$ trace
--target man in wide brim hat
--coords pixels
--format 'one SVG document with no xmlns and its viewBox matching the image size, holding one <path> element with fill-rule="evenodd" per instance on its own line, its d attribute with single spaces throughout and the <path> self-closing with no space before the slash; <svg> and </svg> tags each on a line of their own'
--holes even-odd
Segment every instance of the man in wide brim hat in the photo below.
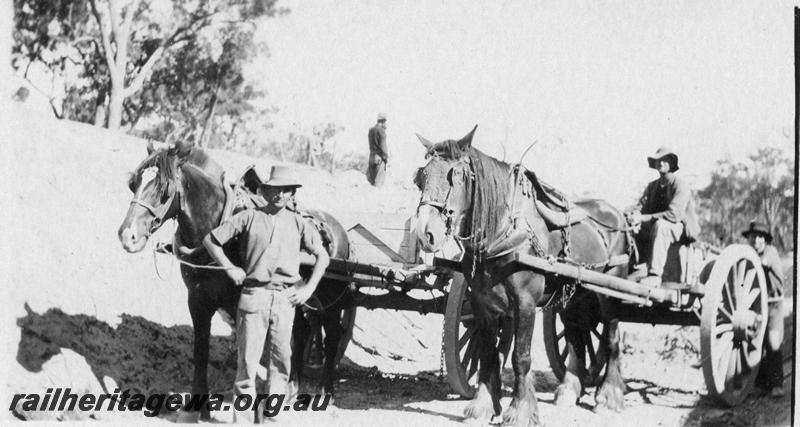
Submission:
<svg viewBox="0 0 800 427">
<path fill-rule="evenodd" d="M 287 209 L 294 201 L 295 191 L 302 185 L 288 166 L 273 166 L 267 180 L 263 180 L 264 174 L 255 169 L 250 177 L 253 183 L 258 182 L 258 192 L 266 199 L 266 205 L 257 209 L 244 209 L 225 220 L 204 238 L 203 244 L 209 254 L 225 272 L 234 284 L 242 287 L 238 305 L 236 326 L 237 372 L 234 384 L 234 396 L 249 395 L 252 402 L 257 402 L 256 378 L 263 352 L 268 351 L 269 359 L 268 392 L 272 395 L 292 394 L 294 388 L 289 385 L 291 358 L 291 338 L 296 306 L 303 304 L 309 299 L 322 278 L 329 261 L 328 255 L 322 245 L 319 232 L 297 212 Z M 263 407 L 234 411 L 234 422 L 253 421 L 260 423 L 263 417 Z M 308 252 L 314 261 L 311 275 L 305 282 L 300 275 L 301 250 Z M 239 238 L 240 265 L 234 265 L 223 250 L 223 246 Z"/>
<path fill-rule="evenodd" d="M 768 227 L 764 224 L 753 220 L 750 224 L 748 229 L 745 230 L 740 234 L 744 237 L 749 239 L 752 235 L 754 237 L 760 235 L 764 237 L 766 243 L 769 244 L 772 242 L 773 238 Z"/>
<path fill-rule="evenodd" d="M 673 172 L 677 171 L 679 169 L 678 160 L 678 156 L 668 147 L 662 146 L 651 156 L 647 158 L 649 167 L 658 170 L 659 168 L 659 161 L 664 160 L 668 161 L 670 165 L 670 171 Z"/>
<path fill-rule="evenodd" d="M 784 395 L 783 386 L 783 366 L 782 345 L 784 333 L 783 304 L 783 284 L 780 274 L 782 267 L 780 256 L 775 246 L 771 245 L 772 237 L 769 228 L 763 223 L 756 221 L 752 221 L 747 229 L 740 234 L 747 239 L 750 245 L 758 254 L 761 260 L 761 265 L 764 271 L 768 293 L 770 298 L 767 320 L 767 330 L 764 340 L 764 346 L 766 351 L 762 360 L 756 380 L 756 385 L 774 397 L 780 397 Z"/>
<path fill-rule="evenodd" d="M 662 146 L 652 156 L 648 156 L 648 166 L 659 172 L 659 178 L 649 183 L 637 205 L 626 214 L 628 222 L 636 231 L 637 244 L 643 261 L 647 261 L 647 276 L 639 282 L 656 288 L 661 285 L 669 248 L 673 243 L 693 241 L 699 233 L 699 227 L 690 188 L 688 182 L 674 174 L 679 169 L 678 156 L 668 147 Z"/>
<path fill-rule="evenodd" d="M 277 165 L 272 167 L 268 176 L 268 179 L 264 180 L 265 173 L 257 167 L 254 170 L 255 174 L 255 178 L 258 182 L 259 187 L 263 186 L 268 187 L 282 187 L 299 188 L 303 186 L 297 178 L 293 168 L 287 166 Z"/>
</svg>

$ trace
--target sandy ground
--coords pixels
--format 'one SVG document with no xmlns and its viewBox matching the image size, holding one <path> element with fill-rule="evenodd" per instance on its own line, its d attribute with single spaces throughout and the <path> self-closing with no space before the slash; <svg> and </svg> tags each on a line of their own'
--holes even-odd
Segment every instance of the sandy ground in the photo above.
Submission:
<svg viewBox="0 0 800 427">
<path fill-rule="evenodd" d="M 8 402 L 14 393 L 40 392 L 48 387 L 61 386 L 98 392 L 113 386 L 135 386 L 147 391 L 187 392 L 190 375 L 191 334 L 185 291 L 173 262 L 148 251 L 130 256 L 122 251 L 115 233 L 128 205 L 127 175 L 146 155 L 143 141 L 76 123 L 58 122 L 18 107 L 3 106 L 0 148 L 8 166 L 2 169 L 3 193 L 9 201 L 2 210 L 2 254 L 4 276 L 0 355 L 0 402 Z M 383 310 L 359 310 L 352 342 L 343 361 L 336 402 L 325 412 L 284 413 L 277 424 L 323 425 L 436 425 L 459 424 L 465 401 L 454 395 L 440 375 L 442 316 Z M 548 425 L 789 425 L 791 377 L 786 382 L 787 395 L 780 399 L 754 396 L 735 409 L 723 409 L 707 399 L 701 371 L 697 366 L 698 329 L 624 324 L 623 373 L 627 381 L 626 409 L 623 413 L 593 414 L 593 388 L 581 398 L 579 406 L 565 409 L 552 405 L 556 381 L 547 363 L 539 329 L 535 334 L 534 366 L 541 419 Z M 334 213 L 348 227 L 362 220 L 364 215 L 410 216 L 419 196 L 407 177 L 392 177 L 387 191 L 378 191 L 367 185 L 363 175 L 354 171 L 333 175 L 308 169 L 302 199 Z M 214 318 L 211 388 L 221 393 L 229 389 L 235 362 L 229 326 Z M 177 420 L 176 413 L 148 419 L 140 414 L 97 413 L 88 418 L 113 423 L 169 423 Z M 254 160 L 230 153 L 211 153 L 234 176 Z M 508 406 L 511 385 L 510 366 L 506 366 L 503 405 Z M 9 410 L 1 412 L 2 425 L 18 420 Z M 230 413 L 215 413 L 215 421 L 230 421 Z M 165 240 L 172 230 L 168 224 L 159 236 Z M 272 162 L 261 160 L 256 163 L 268 168 Z"/>
</svg>

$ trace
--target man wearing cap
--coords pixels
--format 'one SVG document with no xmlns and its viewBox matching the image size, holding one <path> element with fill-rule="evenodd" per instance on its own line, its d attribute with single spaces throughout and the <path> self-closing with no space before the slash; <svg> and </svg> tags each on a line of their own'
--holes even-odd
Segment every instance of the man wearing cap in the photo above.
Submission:
<svg viewBox="0 0 800 427">
<path fill-rule="evenodd" d="M 379 113 L 377 119 L 377 123 L 369 130 L 368 135 L 369 148 L 370 152 L 368 163 L 367 178 L 369 183 L 374 186 L 381 188 L 384 182 L 389 158 L 385 129 L 387 119 L 385 113 Z"/>
<path fill-rule="evenodd" d="M 742 235 L 756 251 L 761 259 L 762 266 L 766 277 L 768 293 L 771 300 L 769 305 L 767 325 L 767 331 L 764 342 L 766 351 L 761 363 L 756 380 L 756 384 L 764 389 L 774 397 L 780 397 L 784 395 L 783 384 L 783 360 L 781 347 L 784 333 L 783 310 L 783 298 L 784 290 L 782 281 L 778 272 L 781 270 L 781 262 L 777 249 L 771 244 L 772 236 L 768 227 L 762 223 L 753 221 L 747 230 L 743 231 Z"/>
<path fill-rule="evenodd" d="M 635 227 L 642 225 L 637 235 L 637 242 L 644 259 L 648 260 L 648 276 L 642 279 L 641 283 L 655 287 L 660 286 L 670 244 L 681 241 L 689 242 L 694 240 L 698 234 L 699 228 L 690 189 L 688 183 L 674 174 L 679 169 L 678 156 L 669 148 L 661 147 L 648 160 L 649 167 L 658 170 L 659 178 L 649 183 L 635 208 L 627 214 L 629 224 Z"/>
<path fill-rule="evenodd" d="M 294 317 L 294 306 L 304 303 L 312 295 L 328 264 L 329 258 L 323 247 L 318 232 L 304 221 L 300 215 L 286 208 L 301 185 L 286 166 L 274 166 L 271 171 L 269 180 L 265 182 L 256 174 L 260 183 L 258 193 L 265 198 L 267 205 L 261 209 L 248 209 L 234 215 L 209 233 L 204 239 L 203 244 L 209 253 L 226 272 L 235 285 L 242 286 L 236 322 L 237 334 L 237 373 L 234 387 L 236 396 L 248 394 L 255 403 L 256 395 L 256 373 L 267 338 L 270 357 L 268 387 L 269 394 L 287 394 L 287 389 L 291 355 L 291 335 Z M 299 274 L 301 248 L 316 257 L 313 270 L 307 284 L 302 281 Z M 222 245 L 239 236 L 242 267 L 233 265 L 222 249 Z M 260 422 L 263 416 L 262 409 L 251 407 L 248 411 L 238 412 L 234 415 Z"/>
</svg>

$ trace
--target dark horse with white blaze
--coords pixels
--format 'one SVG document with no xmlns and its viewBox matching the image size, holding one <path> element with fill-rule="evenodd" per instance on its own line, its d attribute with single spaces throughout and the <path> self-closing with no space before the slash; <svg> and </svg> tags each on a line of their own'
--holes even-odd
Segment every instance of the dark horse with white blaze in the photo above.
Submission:
<svg viewBox="0 0 800 427">
<path fill-rule="evenodd" d="M 422 249 L 428 252 L 436 252 L 449 235 L 463 242 L 462 271 L 471 290 L 470 301 L 478 327 L 472 339 L 478 339 L 478 390 L 465 409 L 465 417 L 481 419 L 501 414 L 501 368 L 497 340 L 500 325 L 511 325 L 514 341 L 512 360 L 515 380 L 511 405 L 502 413 L 504 425 L 539 425 L 530 352 L 535 314 L 545 295 L 562 291 L 568 280 L 546 275 L 512 262 L 517 251 L 542 257 L 559 256 L 575 263 L 591 264 L 605 273 L 620 275 L 627 273 L 627 265 L 610 267 L 606 261 L 613 255 L 625 254 L 628 247 L 627 236 L 615 230 L 626 226 L 623 214 L 607 203 L 599 200 L 589 200 L 578 203 L 597 224 L 611 224 L 602 229 L 586 219 L 560 229 L 547 222 L 536 207 L 537 188 L 543 187 L 534 174 L 486 155 L 470 146 L 476 128 L 461 139 L 433 143 L 418 135 L 426 150 L 427 164 L 416 173 L 415 182 L 422 192 L 417 214 L 417 237 Z M 598 295 L 599 301 L 586 291 L 578 290 L 562 314 L 570 356 L 568 371 L 556 392 L 556 402 L 561 405 L 575 405 L 585 385 L 584 337 L 588 327 L 601 320 L 605 323 L 600 352 L 607 360 L 606 373 L 596 393 L 597 408 L 620 410 L 623 406 L 624 384 L 620 370 L 618 321 L 614 313 L 616 301 Z M 601 319 L 592 319 L 583 307 L 576 307 L 589 296 L 595 311 Z"/>
<path fill-rule="evenodd" d="M 202 247 L 202 239 L 226 217 L 231 215 L 234 193 L 224 177 L 224 169 L 204 151 L 189 144 L 179 142 L 156 150 L 148 143 L 148 155 L 130 176 L 129 187 L 134 195 L 118 233 L 123 247 L 126 251 L 133 253 L 143 250 L 149 237 L 168 219 L 176 219 L 178 226 L 174 236 L 173 251 L 182 262 L 181 273 L 188 292 L 188 304 L 194 331 L 194 372 L 192 384 L 192 394 L 209 394 L 207 378 L 211 318 L 219 310 L 235 320 L 240 291 L 220 268 L 214 268 L 212 259 Z M 332 392 L 335 373 L 336 357 L 342 332 L 340 313 L 347 300 L 341 296 L 349 292 L 347 283 L 323 278 L 314 294 L 322 309 L 308 311 L 325 329 L 326 337 L 324 345 L 325 361 L 321 384 L 326 392 Z M 320 232 L 324 246 L 331 256 L 347 260 L 349 253 L 349 243 L 346 232 L 339 222 L 325 212 L 309 210 L 304 213 Z M 302 354 L 309 332 L 303 310 L 299 306 L 296 311 L 293 339 L 295 348 L 292 365 L 292 380 L 297 381 L 302 370 Z M 234 264 L 240 261 L 238 241 L 232 241 L 223 247 Z M 201 416 L 208 418 L 208 410 L 203 410 Z"/>
</svg>

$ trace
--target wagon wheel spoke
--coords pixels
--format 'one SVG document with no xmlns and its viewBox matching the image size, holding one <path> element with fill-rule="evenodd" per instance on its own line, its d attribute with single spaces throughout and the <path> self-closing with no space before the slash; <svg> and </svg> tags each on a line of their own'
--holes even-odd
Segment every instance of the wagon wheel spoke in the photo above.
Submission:
<svg viewBox="0 0 800 427">
<path fill-rule="evenodd" d="M 747 270 L 747 260 L 743 259 L 736 263 L 736 280 L 735 285 L 740 286 L 744 284 L 744 280 Z"/>
<path fill-rule="evenodd" d="M 596 336 L 598 340 L 602 340 L 601 333 L 596 329 L 598 328 L 593 328 L 589 331 L 591 331 L 591 333 Z"/>
<path fill-rule="evenodd" d="M 730 286 L 733 286 L 731 278 L 730 279 L 730 275 L 728 279 L 722 286 L 724 289 L 723 303 L 722 305 L 727 307 L 731 311 L 733 311 L 735 306 L 735 301 L 733 297 L 733 293 L 731 291 Z"/>
<path fill-rule="evenodd" d="M 731 313 L 723 307 L 721 305 L 718 309 L 718 313 L 717 320 L 718 318 L 718 323 L 728 323 L 732 322 L 733 317 Z M 719 318 L 722 317 L 722 319 Z"/>
<path fill-rule="evenodd" d="M 755 271 L 747 260 L 742 260 L 736 264 L 738 267 L 736 280 L 736 293 L 735 297 L 739 308 L 745 308 L 750 307 L 746 304 L 747 300 L 747 296 L 750 287 L 749 284 L 752 283 L 747 281 L 748 274 L 751 270 L 754 274 Z"/>
<path fill-rule="evenodd" d="M 476 340 L 470 340 L 465 353 L 462 360 L 462 366 L 466 374 L 467 379 L 471 378 L 477 371 L 478 367 L 478 355 L 475 350 L 476 346 Z"/>
<path fill-rule="evenodd" d="M 724 383 L 726 373 L 728 369 L 728 365 L 730 364 L 730 357 L 733 350 L 733 343 L 729 341 L 723 341 L 719 346 L 719 350 L 720 352 L 716 360 L 717 372 L 717 376 L 723 375 L 722 379 Z"/>
<path fill-rule="evenodd" d="M 591 364 L 593 366 L 596 362 L 596 354 L 592 340 L 590 335 L 586 333 L 586 337 L 587 353 L 588 353 Z"/>
<path fill-rule="evenodd" d="M 737 357 L 735 349 L 731 345 L 731 350 L 728 354 L 724 361 L 723 369 L 720 370 L 724 377 L 724 384 L 728 384 L 734 377 L 736 373 L 738 357 Z"/>
<path fill-rule="evenodd" d="M 474 334 L 476 330 L 476 328 L 464 328 L 466 329 L 462 337 L 459 339 L 458 346 L 459 351 L 463 348 L 472 337 Z"/>
<path fill-rule="evenodd" d="M 565 332 L 563 329 L 560 333 L 556 334 L 556 340 L 559 341 L 565 336 Z"/>
<path fill-rule="evenodd" d="M 568 345 L 565 345 L 563 350 L 561 351 L 559 356 L 562 363 L 565 363 L 567 358 L 568 352 Z"/>
<path fill-rule="evenodd" d="M 470 339 L 466 347 L 462 360 L 462 366 L 466 369 L 468 365 L 472 360 L 476 358 L 477 351 L 475 351 L 476 345 L 476 339 Z"/>
<path fill-rule="evenodd" d="M 724 335 L 728 333 L 732 333 L 733 331 L 733 325 L 730 323 L 726 323 L 722 324 L 716 324 L 718 325 L 714 328 L 715 330 L 715 335 L 717 339 L 719 339 Z"/>
<path fill-rule="evenodd" d="M 760 294 L 760 285 L 756 279 L 756 269 L 751 269 L 747 274 L 744 282 L 748 285 L 745 287 L 750 289 L 745 299 L 744 307 L 748 308 L 752 308 L 753 304 L 757 301 Z"/>
</svg>

